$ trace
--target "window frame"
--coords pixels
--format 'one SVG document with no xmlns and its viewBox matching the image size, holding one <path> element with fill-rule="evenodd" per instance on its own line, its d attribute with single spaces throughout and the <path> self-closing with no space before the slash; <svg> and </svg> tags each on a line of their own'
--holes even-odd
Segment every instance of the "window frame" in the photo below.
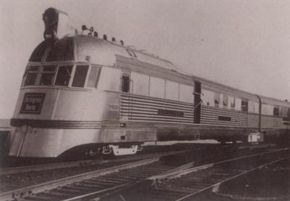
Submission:
<svg viewBox="0 0 290 201">
<path fill-rule="evenodd" d="M 87 77 L 86 83 L 85 87 L 90 88 L 97 88 L 98 86 L 98 84 L 99 82 L 102 69 L 102 66 L 93 65 L 89 65 L 89 67 Z M 90 78 L 92 71 L 93 68 L 97 69 L 97 74 L 94 80 L 94 82 L 93 86 L 89 86 L 90 80 Z"/>
<path fill-rule="evenodd" d="M 39 82 L 39 75 L 41 72 L 41 67 L 42 67 L 39 63 L 39 65 L 34 64 L 36 65 L 28 65 L 24 74 L 24 76 L 22 86 L 25 87 L 33 86 L 37 86 Z M 34 84 L 26 84 L 27 79 L 29 74 L 36 74 L 35 81 L 34 79 Z M 32 67 L 37 67 L 37 70 L 35 70 L 31 71 L 30 68 Z"/>
<path fill-rule="evenodd" d="M 47 64 L 45 64 L 41 66 L 41 71 L 39 77 L 39 81 L 37 85 L 40 86 L 55 86 L 56 75 L 58 70 L 58 66 L 60 65 Z M 53 74 L 52 82 L 51 85 L 49 85 L 41 84 L 42 76 L 45 74 Z M 53 66 L 55 67 L 54 71 L 45 71 L 44 68 L 49 66 Z"/>
<path fill-rule="evenodd" d="M 99 65 L 91 65 L 90 63 L 78 62 L 74 62 L 70 61 L 71 62 L 30 62 L 27 64 L 25 72 L 24 72 L 21 84 L 21 87 L 52 87 L 56 88 L 60 87 L 73 88 L 86 88 L 88 89 L 97 88 L 98 82 L 99 84 L 101 70 L 103 66 Z M 88 66 L 88 69 L 86 74 L 85 83 L 82 87 L 74 86 L 72 86 L 77 66 Z M 57 82 L 58 74 L 63 66 L 67 66 L 71 67 L 69 79 L 68 84 L 64 85 L 60 85 L 55 82 Z M 88 86 L 89 75 L 91 71 L 92 67 L 94 67 L 99 68 L 99 72 L 97 76 L 96 87 Z M 52 79 L 51 84 L 41 84 L 42 77 L 46 74 L 53 74 L 53 78 Z M 35 74 L 34 83 L 29 85 L 25 84 L 26 80 L 27 80 L 28 74 Z M 48 66 L 55 66 L 55 69 L 52 71 L 46 70 L 44 69 Z M 37 67 L 37 70 L 32 71 L 28 69 L 33 68 L 33 67 Z"/>
<path fill-rule="evenodd" d="M 233 110 L 237 110 L 235 108 L 236 104 L 236 100 L 235 96 L 233 96 L 229 95 L 228 97 L 229 105 L 229 109 Z"/>
<path fill-rule="evenodd" d="M 215 103 L 214 105 L 214 100 L 215 92 L 211 90 L 204 88 L 202 88 L 201 97 L 202 101 L 202 105 L 212 107 L 214 107 Z"/>
<path fill-rule="evenodd" d="M 223 108 L 228 109 L 229 103 L 229 99 L 228 101 L 229 98 L 227 94 L 222 94 L 222 104 Z"/>
<path fill-rule="evenodd" d="M 81 88 L 85 88 L 87 85 L 87 83 L 90 71 L 90 65 L 86 64 L 75 64 L 73 67 L 73 69 L 71 73 L 71 75 L 70 79 L 71 77 L 70 84 L 71 82 L 70 86 L 72 87 Z M 77 72 L 77 68 L 79 67 L 82 66 L 81 68 L 87 67 L 85 74 L 85 80 L 84 78 L 82 86 L 75 86 L 73 85 L 75 80 L 76 76 L 78 76 Z"/>
<path fill-rule="evenodd" d="M 280 116 L 280 111 L 279 106 L 274 106 L 273 109 L 273 116 L 278 117 Z"/>
<path fill-rule="evenodd" d="M 179 83 L 177 82 L 166 79 L 165 80 L 165 99 L 169 100 L 178 101 L 179 101 Z M 172 94 L 171 95 L 172 91 L 170 91 L 174 89 L 170 88 L 174 86 L 175 84 L 176 90 L 175 92 L 172 92 L 175 93 L 172 97 Z M 173 84 L 171 87 L 168 86 L 170 85 Z M 171 92 L 171 93 L 169 93 L 167 92 Z"/>
<path fill-rule="evenodd" d="M 194 94 L 193 96 L 194 90 L 194 85 L 185 84 L 183 83 L 179 83 L 179 101 L 182 102 L 193 104 L 194 104 Z M 189 92 L 187 90 L 191 91 L 188 93 L 185 92 Z"/>
<path fill-rule="evenodd" d="M 58 65 L 56 74 L 55 79 L 54 85 L 52 86 L 59 87 L 70 87 L 73 79 L 71 78 L 74 76 L 75 66 L 77 65 L 72 64 L 74 65 L 66 64 L 62 64 Z M 68 83 L 67 85 L 58 85 L 56 84 L 58 76 L 59 71 L 61 67 L 68 67 L 70 66 L 71 68 L 70 74 L 69 78 Z"/>
<path fill-rule="evenodd" d="M 130 73 L 123 73 L 125 72 L 121 73 L 121 79 L 120 77 L 121 81 L 120 89 L 121 87 L 120 91 L 123 93 L 131 93 L 131 88 L 133 88 L 129 85 L 131 85 L 131 78 Z M 128 78 L 127 82 L 128 81 L 127 91 L 124 90 L 124 78 Z"/>
<path fill-rule="evenodd" d="M 221 98 L 221 94 L 218 92 L 214 92 L 214 106 L 215 108 L 219 108 L 220 106 Z"/>
<path fill-rule="evenodd" d="M 241 99 L 241 112 L 245 112 L 248 113 L 249 111 L 249 101 L 245 99 Z M 246 103 L 246 105 L 244 104 L 242 103 Z"/>
<path fill-rule="evenodd" d="M 166 99 L 165 94 L 166 93 L 165 91 L 165 87 L 166 83 L 165 85 L 166 80 L 163 78 L 159 76 L 151 76 L 150 74 L 149 79 L 149 96 L 155 98 L 157 98 Z M 152 89 L 153 85 L 151 84 L 154 84 L 158 83 L 160 81 L 159 85 L 160 84 L 162 85 L 161 88 L 157 89 L 158 91 L 159 89 L 160 95 L 156 95 L 155 90 L 153 94 L 153 87 Z M 155 84 L 154 87 L 155 89 L 156 87 L 156 86 Z M 157 87 L 161 87 L 159 86 L 157 86 Z M 156 83 L 154 83 L 155 81 Z"/>
<path fill-rule="evenodd" d="M 149 92 L 150 78 L 148 74 L 141 73 L 133 71 L 130 73 L 130 77 L 132 85 L 131 88 L 132 86 L 131 92 L 134 94 L 144 96 L 149 96 Z M 140 86 L 142 86 L 142 89 L 140 89 Z M 136 88 L 140 90 L 139 91 L 137 90 L 136 89 Z M 139 81 L 138 79 L 139 77 Z"/>
</svg>

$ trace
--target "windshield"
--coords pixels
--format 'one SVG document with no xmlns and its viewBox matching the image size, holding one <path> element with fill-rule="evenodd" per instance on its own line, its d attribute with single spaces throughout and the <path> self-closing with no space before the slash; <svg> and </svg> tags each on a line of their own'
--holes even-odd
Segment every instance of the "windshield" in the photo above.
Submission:
<svg viewBox="0 0 290 201">
<path fill-rule="evenodd" d="M 38 66 L 34 65 L 32 66 L 28 66 L 24 76 L 23 86 L 53 86 L 76 87 L 85 87 L 96 88 L 100 73 L 100 67 L 85 65 L 75 65 L 77 66 L 69 65 L 48 65 Z"/>
<path fill-rule="evenodd" d="M 48 85 L 53 85 L 53 83 L 56 71 L 56 66 L 52 65 L 48 65 L 50 66 L 44 66 L 42 71 L 40 81 L 40 85 L 45 85 L 50 86 Z"/>
<path fill-rule="evenodd" d="M 39 66 L 29 66 L 26 71 L 24 76 L 26 76 L 25 83 L 24 81 L 24 86 L 33 85 L 37 84 L 36 83 L 37 76 L 39 72 Z"/>
<path fill-rule="evenodd" d="M 69 84 L 70 79 L 72 70 L 72 66 L 60 66 L 58 69 L 58 71 L 56 79 L 55 85 L 60 86 L 68 86 Z"/>
</svg>

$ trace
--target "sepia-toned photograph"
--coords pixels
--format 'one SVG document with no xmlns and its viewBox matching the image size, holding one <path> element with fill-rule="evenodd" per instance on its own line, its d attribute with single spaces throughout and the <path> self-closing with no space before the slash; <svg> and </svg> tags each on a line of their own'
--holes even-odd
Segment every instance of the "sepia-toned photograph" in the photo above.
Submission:
<svg viewBox="0 0 290 201">
<path fill-rule="evenodd" d="M 290 201 L 290 1 L 280 0 L 78 0 L 0 0 L 0 201 Z"/>
</svg>

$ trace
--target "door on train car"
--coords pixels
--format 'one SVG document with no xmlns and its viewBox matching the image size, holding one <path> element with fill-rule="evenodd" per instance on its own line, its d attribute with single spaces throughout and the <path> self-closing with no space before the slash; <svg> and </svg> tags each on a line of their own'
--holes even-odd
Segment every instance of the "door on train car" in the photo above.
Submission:
<svg viewBox="0 0 290 201">
<path fill-rule="evenodd" d="M 121 100 L 121 120 L 127 121 L 130 119 L 132 119 L 132 98 L 130 93 L 131 93 L 132 86 L 131 85 L 130 73 L 128 72 L 123 72 L 121 78 L 121 93 L 122 91 Z"/>
<path fill-rule="evenodd" d="M 195 81 L 194 86 L 194 123 L 200 123 L 201 115 L 201 83 L 197 81 Z"/>
</svg>

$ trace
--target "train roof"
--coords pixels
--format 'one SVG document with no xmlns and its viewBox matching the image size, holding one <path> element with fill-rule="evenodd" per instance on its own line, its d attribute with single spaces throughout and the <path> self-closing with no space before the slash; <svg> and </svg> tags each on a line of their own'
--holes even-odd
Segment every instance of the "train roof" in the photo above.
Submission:
<svg viewBox="0 0 290 201">
<path fill-rule="evenodd" d="M 113 42 L 95 37 L 83 35 L 75 35 L 77 36 L 63 38 L 52 43 L 48 41 L 44 41 L 38 45 L 32 54 L 29 61 L 32 62 L 39 62 L 44 61 L 48 62 L 53 61 L 66 61 L 87 62 L 94 63 L 107 66 L 113 66 L 116 62 L 116 55 L 122 56 L 135 59 L 144 62 L 148 63 L 165 68 L 171 70 L 177 70 L 176 66 L 169 61 L 161 58 L 152 54 L 147 53 L 141 50 L 136 50 L 135 48 L 128 46 L 120 45 L 115 42 Z"/>
<path fill-rule="evenodd" d="M 99 38 L 85 35 L 74 35 L 76 36 L 65 37 L 52 43 L 46 40 L 40 43 L 33 52 L 29 60 L 31 62 L 69 61 L 84 62 L 88 62 L 106 66 L 115 66 L 118 56 L 131 60 L 148 64 L 148 65 L 160 67 L 160 70 L 173 74 L 182 76 L 191 77 L 192 80 L 199 81 L 206 85 L 210 88 L 214 90 L 226 92 L 232 94 L 239 94 L 243 97 L 249 99 L 257 99 L 257 95 L 238 89 L 215 82 L 179 71 L 175 65 L 169 61 L 152 54 L 134 48 L 129 46 L 125 46 L 120 44 Z M 268 104 L 290 107 L 290 103 L 288 102 L 269 97 L 259 96 L 262 98 L 262 102 Z"/>
<path fill-rule="evenodd" d="M 231 94 L 240 94 L 238 95 L 246 99 L 253 100 L 257 100 L 258 96 L 260 97 L 263 104 L 277 105 L 285 107 L 290 107 L 290 103 L 289 102 L 285 100 L 285 101 L 270 97 L 263 96 L 258 94 L 251 93 L 243 90 L 232 87 L 222 84 L 205 79 L 200 77 L 194 76 L 192 76 L 193 80 L 197 80 L 205 84 L 211 89 L 224 92 Z"/>
</svg>

